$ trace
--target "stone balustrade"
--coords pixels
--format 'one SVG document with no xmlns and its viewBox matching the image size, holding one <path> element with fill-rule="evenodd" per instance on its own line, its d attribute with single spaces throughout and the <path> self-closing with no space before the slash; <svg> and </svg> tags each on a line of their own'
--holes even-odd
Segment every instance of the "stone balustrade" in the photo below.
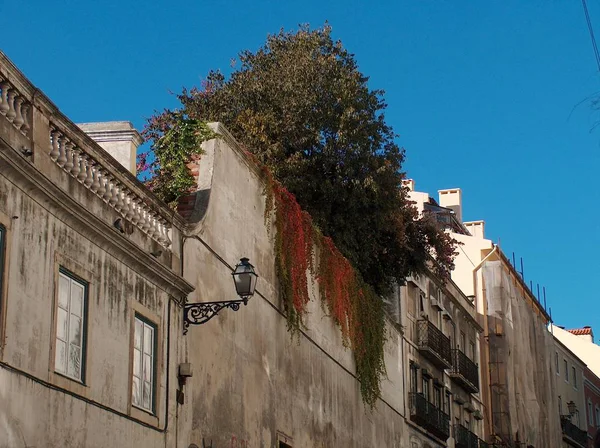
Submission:
<svg viewBox="0 0 600 448">
<path fill-rule="evenodd" d="M 5 79 L 0 76 L 0 114 L 4 115 L 13 125 L 19 131 L 26 135 L 31 128 L 30 112 L 31 108 L 31 104 L 19 92 L 14 86 Z"/>
<path fill-rule="evenodd" d="M 0 50 L 0 113 L 26 138 L 31 142 L 28 146 L 23 146 L 31 151 L 33 158 L 29 159 L 39 169 L 43 171 L 55 164 L 67 175 L 79 182 L 80 186 L 90 191 L 108 207 L 112 208 L 124 219 L 166 248 L 170 250 L 174 222 L 180 229 L 186 223 L 149 191 L 140 181 L 63 114 L 58 109 L 44 94 L 33 86 Z M 122 230 L 127 230 L 128 226 L 124 225 Z"/>
<path fill-rule="evenodd" d="M 57 165 L 105 202 L 109 206 L 113 208 L 124 218 L 165 247 L 169 247 L 171 243 L 168 235 L 170 227 L 167 221 L 145 204 L 142 198 L 126 186 L 123 182 L 119 180 L 119 176 L 112 172 L 84 150 L 73 143 L 66 133 L 60 130 L 56 124 L 51 123 L 49 139 L 50 145 L 49 156 Z"/>
</svg>

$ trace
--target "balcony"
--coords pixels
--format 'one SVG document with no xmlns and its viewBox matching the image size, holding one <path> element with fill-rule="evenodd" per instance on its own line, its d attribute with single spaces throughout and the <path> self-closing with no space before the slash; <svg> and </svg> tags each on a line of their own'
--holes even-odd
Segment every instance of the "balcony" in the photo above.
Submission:
<svg viewBox="0 0 600 448">
<path fill-rule="evenodd" d="M 412 421 L 426 429 L 440 439 L 445 440 L 449 437 L 450 431 L 449 416 L 426 399 L 422 394 L 416 393 L 410 393 L 410 416 Z"/>
<path fill-rule="evenodd" d="M 426 319 L 417 321 L 417 343 L 419 351 L 440 369 L 450 368 L 452 364 L 452 354 L 451 350 L 450 339 L 443 334 L 433 323 Z"/>
<path fill-rule="evenodd" d="M 454 424 L 454 430 L 455 448 L 480 448 L 479 439 L 476 434 L 473 433 L 464 426 L 459 424 Z"/>
<path fill-rule="evenodd" d="M 455 348 L 452 352 L 453 367 L 449 375 L 466 390 L 470 393 L 475 393 L 479 391 L 478 366 L 461 351 Z"/>
<path fill-rule="evenodd" d="M 581 448 L 587 447 L 587 432 L 579 428 L 571 422 L 569 417 L 561 417 L 561 423 L 563 436 L 563 440 L 571 446 Z"/>
<path fill-rule="evenodd" d="M 484 441 L 480 439 L 478 447 L 481 448 L 493 448 L 494 445 L 491 444 Z"/>
</svg>

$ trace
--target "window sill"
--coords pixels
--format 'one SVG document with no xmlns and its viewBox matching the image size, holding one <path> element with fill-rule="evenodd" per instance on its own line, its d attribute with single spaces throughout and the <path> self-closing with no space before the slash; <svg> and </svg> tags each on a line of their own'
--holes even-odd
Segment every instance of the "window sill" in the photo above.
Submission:
<svg viewBox="0 0 600 448">
<path fill-rule="evenodd" d="M 49 378 L 50 382 L 60 387 L 83 397 L 89 398 L 89 386 L 84 383 L 80 381 L 63 375 L 57 372 L 50 371 Z"/>
<path fill-rule="evenodd" d="M 148 424 L 154 426 L 158 428 L 159 426 L 159 419 L 156 415 L 145 410 L 137 407 L 133 405 L 130 405 L 130 416 L 135 418 Z"/>
</svg>

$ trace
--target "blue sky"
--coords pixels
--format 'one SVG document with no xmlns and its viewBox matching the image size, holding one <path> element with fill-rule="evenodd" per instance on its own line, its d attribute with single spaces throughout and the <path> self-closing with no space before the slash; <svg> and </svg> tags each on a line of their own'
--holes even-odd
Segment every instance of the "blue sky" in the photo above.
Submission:
<svg viewBox="0 0 600 448">
<path fill-rule="evenodd" d="M 211 67 L 229 71 L 230 61 L 242 49 L 258 49 L 267 34 L 305 22 L 318 27 L 328 20 L 335 34 L 356 57 L 363 72 L 370 77 L 370 87 L 385 89 L 388 105 L 387 120 L 400 136 L 398 142 L 407 149 L 406 172 L 417 181 L 417 189 L 435 195 L 439 188 L 462 187 L 465 220 L 485 219 L 487 235 L 500 245 L 510 258 L 513 251 L 525 261 L 525 278 L 545 286 L 555 322 L 570 327 L 593 325 L 600 337 L 600 295 L 594 283 L 599 276 L 600 212 L 595 204 L 600 154 L 600 131 L 590 132 L 599 115 L 592 112 L 586 99 L 600 90 L 600 81 L 582 9 L 579 1 L 531 0 L 445 1 L 441 0 L 360 2 L 352 1 L 180 1 L 174 2 L 109 0 L 98 3 L 67 0 L 60 3 L 36 1 L 1 2 L 2 49 L 35 85 L 40 88 L 74 121 L 131 120 L 140 130 L 153 111 L 178 104 L 171 93 L 198 84 Z M 600 0 L 588 0 L 591 17 L 600 40 Z"/>
</svg>

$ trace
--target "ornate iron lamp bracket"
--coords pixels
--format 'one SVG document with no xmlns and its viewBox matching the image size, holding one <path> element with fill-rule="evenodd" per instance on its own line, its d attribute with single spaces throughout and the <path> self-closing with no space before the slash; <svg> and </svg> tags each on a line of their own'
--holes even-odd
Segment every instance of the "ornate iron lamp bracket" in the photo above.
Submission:
<svg viewBox="0 0 600 448">
<path fill-rule="evenodd" d="M 186 304 L 184 307 L 184 311 L 183 334 L 187 334 L 190 325 L 199 325 L 207 322 L 219 313 L 224 308 L 229 308 L 234 311 L 238 311 L 241 303 L 247 306 L 248 298 L 243 298 L 239 300 L 207 302 L 205 302 Z"/>
</svg>

